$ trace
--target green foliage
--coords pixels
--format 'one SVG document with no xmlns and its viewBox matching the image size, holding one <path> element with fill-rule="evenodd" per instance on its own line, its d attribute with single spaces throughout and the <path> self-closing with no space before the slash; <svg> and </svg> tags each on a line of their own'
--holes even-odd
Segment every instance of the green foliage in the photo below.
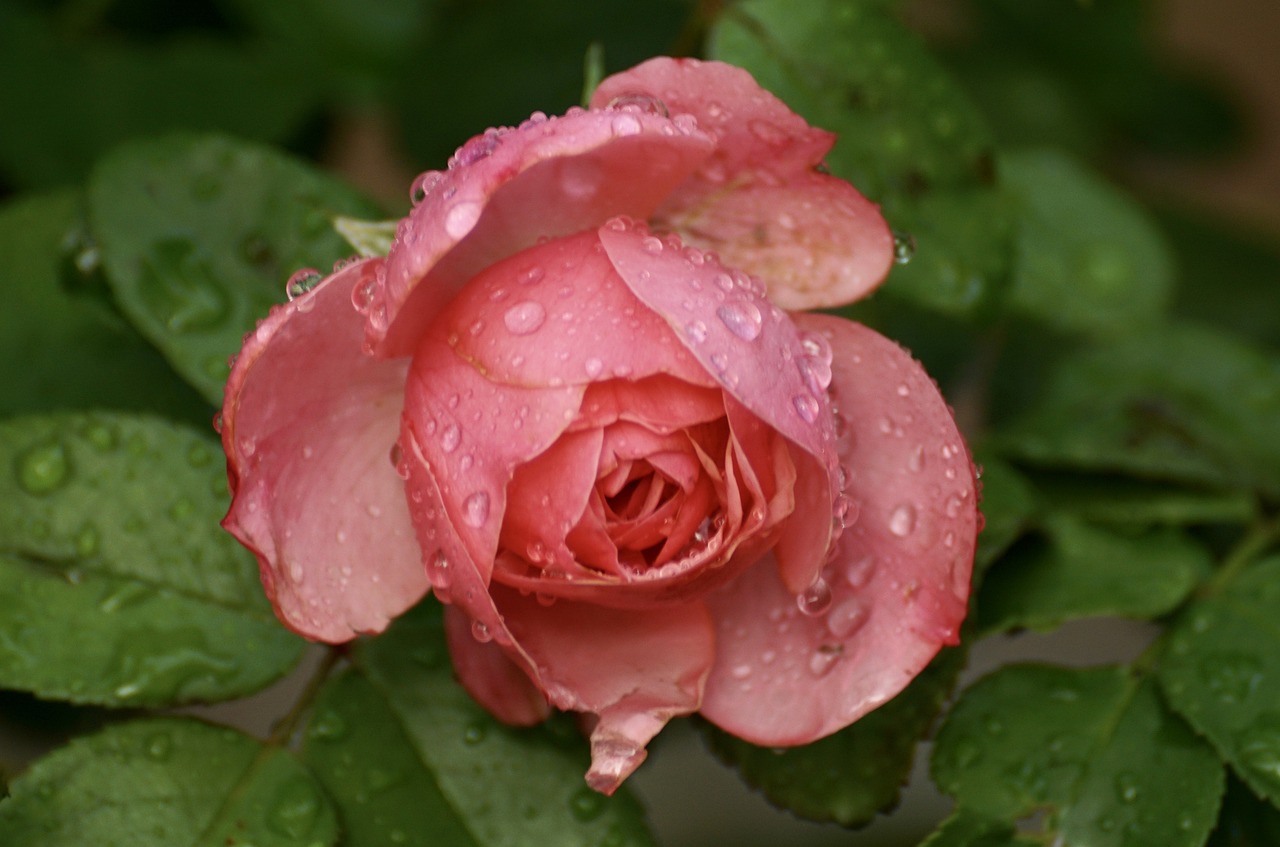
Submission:
<svg viewBox="0 0 1280 847">
<path fill-rule="evenodd" d="M 6 504 L 0 522 L 0 686 L 31 691 L 43 697 L 106 705 L 154 705 L 230 699 L 256 690 L 288 671 L 301 655 L 302 642 L 279 627 L 262 595 L 252 557 L 216 525 L 227 506 L 225 477 L 216 441 L 156 419 L 99 413 L 17 418 L 0 424 L 0 500 Z"/>
<path fill-rule="evenodd" d="M 844 730 L 805 746 L 780 750 L 757 747 L 706 724 L 702 727 L 714 753 L 737 769 L 748 783 L 762 791 L 772 802 L 808 819 L 836 822 L 845 826 L 867 825 L 877 813 L 895 806 L 911 770 L 918 741 L 932 725 L 951 690 L 964 659 L 963 650 L 945 650 L 902 693 Z"/>
<path fill-rule="evenodd" d="M 117 725 L 73 742 L 47 757 L 11 785 L 12 796 L 0 803 L 0 840 L 8 847 L 83 847 L 90 844 L 106 847 L 171 847 L 178 843 L 197 847 L 328 847 L 339 842 L 334 810 L 316 782 L 286 751 L 264 746 L 234 731 L 183 718 L 156 718 Z"/>
<path fill-rule="evenodd" d="M 326 269 L 352 252 L 331 225 L 338 215 L 376 217 L 377 209 L 342 183 L 267 148 L 215 136 L 182 135 L 120 147 L 96 166 L 89 185 L 89 212 L 93 236 L 100 249 L 105 273 L 123 312 L 164 353 L 176 370 L 214 404 L 220 405 L 230 357 L 238 351 L 242 339 L 274 302 L 283 300 L 286 279 L 304 266 Z"/>
<path fill-rule="evenodd" d="M 971 687 L 951 711 L 939 733 L 933 755 L 933 774 L 940 787 L 955 798 L 960 808 L 991 820 L 1002 820 L 1041 841 L 1104 847 L 1126 845 L 1195 846 L 1203 843 L 1215 820 L 1224 782 L 1223 768 L 1206 744 L 1164 707 L 1152 683 L 1119 668 L 1068 669 L 1029 665 L 1005 667 Z"/>
</svg>

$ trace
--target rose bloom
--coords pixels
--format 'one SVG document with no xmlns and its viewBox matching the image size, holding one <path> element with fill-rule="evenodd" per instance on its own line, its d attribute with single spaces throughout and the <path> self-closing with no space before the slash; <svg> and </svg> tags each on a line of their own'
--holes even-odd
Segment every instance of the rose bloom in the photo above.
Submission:
<svg viewBox="0 0 1280 847">
<path fill-rule="evenodd" d="M 841 729 L 899 692 L 956 633 L 965 611 L 978 521 L 973 465 L 947 406 L 924 371 L 899 346 L 860 324 L 803 309 L 840 306 L 870 292 L 892 265 L 893 239 L 876 206 L 820 166 L 835 137 L 808 125 L 740 69 L 711 61 L 656 59 L 603 81 L 588 108 L 484 133 L 461 147 L 445 171 L 422 174 L 388 256 L 349 263 L 272 313 L 247 337 L 227 385 L 222 431 L 234 500 L 224 525 L 257 555 L 266 590 L 285 625 L 308 638 L 337 643 L 379 630 L 430 591 L 444 604 L 448 646 L 461 684 L 499 719 L 519 726 L 539 722 L 553 707 L 583 713 L 591 735 L 590 786 L 609 794 L 643 761 L 645 745 L 671 717 L 695 713 L 749 742 L 771 746 L 802 745 Z"/>
</svg>

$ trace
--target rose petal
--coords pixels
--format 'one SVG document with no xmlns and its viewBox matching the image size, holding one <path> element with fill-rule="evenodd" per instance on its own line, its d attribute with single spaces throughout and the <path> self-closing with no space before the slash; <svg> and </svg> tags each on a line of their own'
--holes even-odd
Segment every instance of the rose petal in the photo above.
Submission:
<svg viewBox="0 0 1280 847">
<path fill-rule="evenodd" d="M 723 394 L 719 388 L 702 387 L 668 375 L 655 375 L 644 379 L 610 380 L 590 385 L 583 399 L 581 410 L 571 429 L 602 428 L 620 420 L 626 420 L 638 423 L 655 432 L 671 432 L 716 420 L 725 414 Z M 711 380 L 698 366 L 703 379 Z"/>
<path fill-rule="evenodd" d="M 514 385 L 547 386 L 588 383 L 613 378 L 639 379 L 657 374 L 670 374 L 692 384 L 715 385 L 700 365 L 676 342 L 665 322 L 644 306 L 618 277 L 593 230 L 528 248 L 518 255 L 485 269 L 449 304 L 443 315 L 451 345 L 492 379 Z"/>
<path fill-rule="evenodd" d="M 948 408 L 924 370 L 893 342 L 858 324 L 825 315 L 797 316 L 800 327 L 827 336 L 834 351 L 832 386 L 837 408 L 846 412 L 840 456 L 850 475 L 846 492 L 856 513 L 823 577 L 832 594 L 828 605 L 816 600 L 806 616 L 769 562 L 762 562 L 708 601 L 718 625 L 717 657 L 701 713 L 726 730 L 758 745 L 805 744 L 842 728 L 898 693 L 946 643 L 954 643 L 965 610 L 978 522 L 973 467 Z"/>
<path fill-rule="evenodd" d="M 538 668 L 539 683 L 550 701 L 559 708 L 594 713 L 600 717 L 592 733 L 593 762 L 586 779 L 594 789 L 610 795 L 645 757 L 644 747 L 670 718 L 697 711 L 714 651 L 712 620 L 701 602 L 639 612 L 606 608 L 561 600 L 548 608 L 510 589 L 495 588 L 494 594 L 513 637 Z"/>
<path fill-rule="evenodd" d="M 246 340 L 227 385 L 222 431 L 234 499 L 223 525 L 257 555 L 266 592 L 284 623 L 307 638 L 336 642 L 385 628 L 390 619 L 420 599 L 428 587 L 406 507 L 403 484 L 390 459 L 398 435 L 402 389 L 408 362 L 375 360 L 362 353 L 363 321 L 351 306 L 351 289 L 372 277 L 380 260 L 355 263 L 325 280 L 307 294 L 274 310 Z"/>
<path fill-rule="evenodd" d="M 676 185 L 683 181 L 711 151 L 713 140 L 689 125 L 654 114 L 626 111 L 572 111 L 563 117 L 528 121 L 516 129 L 479 136 L 461 150 L 454 167 L 433 179 L 434 186 L 411 213 L 389 255 L 384 278 L 369 304 L 368 339 L 381 356 L 410 354 L 427 318 L 436 312 L 476 273 L 534 244 L 539 237 L 557 237 L 584 230 L 620 213 L 647 217 Z"/>
<path fill-rule="evenodd" d="M 602 81 L 592 100 L 598 106 L 622 96 L 648 95 L 662 99 L 671 115 L 695 115 L 699 127 L 717 137 L 717 148 L 693 177 L 677 188 L 650 219 L 656 227 L 676 229 L 688 243 L 721 253 L 726 263 L 762 277 L 774 302 L 787 309 L 823 308 L 846 304 L 865 295 L 884 279 L 893 263 L 893 238 L 877 207 L 845 181 L 814 171 L 836 140 L 833 134 L 810 126 L 740 68 L 718 62 L 657 58 Z"/>
<path fill-rule="evenodd" d="M 544 695 L 515 661 L 494 641 L 480 641 L 475 638 L 472 619 L 463 611 L 451 606 L 444 610 L 445 632 L 453 667 L 459 681 L 472 697 L 500 721 L 514 726 L 531 726 L 545 720 L 552 710 Z"/>
</svg>

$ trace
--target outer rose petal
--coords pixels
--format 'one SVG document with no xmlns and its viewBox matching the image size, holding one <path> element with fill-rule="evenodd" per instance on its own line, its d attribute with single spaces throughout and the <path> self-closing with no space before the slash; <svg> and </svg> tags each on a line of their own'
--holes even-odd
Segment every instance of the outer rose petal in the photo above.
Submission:
<svg viewBox="0 0 1280 847">
<path fill-rule="evenodd" d="M 445 630 L 454 670 L 464 688 L 495 717 L 507 724 L 518 726 L 531 726 L 547 718 L 551 711 L 549 703 L 525 672 L 493 641 L 479 641 L 474 637 L 471 617 L 456 607 L 446 607 L 444 616 Z"/>
<path fill-rule="evenodd" d="M 418 601 L 428 588 L 405 502 L 404 487 L 388 458 L 397 439 L 406 362 L 375 361 L 361 353 L 363 321 L 351 306 L 351 289 L 375 272 L 379 259 L 349 265 L 298 299 L 276 308 L 247 339 L 227 384 L 222 434 L 234 499 L 223 525 L 258 555 L 263 582 L 280 618 L 291 628 L 307 637 L 335 642 L 384 629 L 390 619 Z"/>
<path fill-rule="evenodd" d="M 833 134 L 810 126 L 772 94 L 761 88 L 745 70 L 723 63 L 664 58 L 654 59 L 603 81 L 591 99 L 594 108 L 620 97 L 643 95 L 661 99 L 672 115 L 689 114 L 718 139 L 715 153 L 663 203 L 651 219 L 656 226 L 674 228 L 691 244 L 721 253 L 727 264 L 760 276 L 768 286 L 770 298 L 785 309 L 836 307 L 860 298 L 883 281 L 893 262 L 893 238 L 876 205 L 863 198 L 849 183 L 814 170 L 835 142 Z"/>
<path fill-rule="evenodd" d="M 540 236 L 557 237 L 588 229 L 619 213 L 648 217 L 677 184 L 684 180 L 712 150 L 712 139 L 687 122 L 673 121 L 659 115 L 630 111 L 572 111 L 564 117 L 529 121 L 515 129 L 478 136 L 458 151 L 450 170 L 433 179 L 434 185 L 405 221 L 388 258 L 385 275 L 369 301 L 368 338 L 381 356 L 409 355 L 426 319 L 440 310 L 470 278 L 483 269 L 534 244 Z"/>
<path fill-rule="evenodd" d="M 593 713 L 600 718 L 592 732 L 592 765 L 586 781 L 598 791 L 609 794 L 645 759 L 644 747 L 671 717 L 696 712 L 714 652 L 713 624 L 702 602 L 636 612 L 562 600 L 547 608 L 513 590 L 494 587 L 494 595 L 515 640 L 536 665 L 538 683 L 556 707 Z"/>
<path fill-rule="evenodd" d="M 835 352 L 833 391 L 838 412 L 843 409 L 846 429 L 841 441 L 841 461 L 851 474 L 845 493 L 853 502 L 852 523 L 841 538 L 837 556 L 823 574 L 833 600 L 822 614 L 804 616 L 773 568 L 757 566 L 708 601 L 718 625 L 717 657 L 701 712 L 730 733 L 762 745 L 802 745 L 842 728 L 898 693 L 946 643 L 954 643 L 965 609 L 979 517 L 972 464 L 944 400 L 923 370 L 899 346 L 861 325 L 820 314 L 796 316 L 801 327 L 827 335 Z"/>
</svg>

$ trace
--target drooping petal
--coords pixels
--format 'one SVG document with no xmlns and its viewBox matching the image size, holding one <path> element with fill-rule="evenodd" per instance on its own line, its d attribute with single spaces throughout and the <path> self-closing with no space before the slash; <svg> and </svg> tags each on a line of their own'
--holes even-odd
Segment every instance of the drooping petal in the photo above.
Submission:
<svg viewBox="0 0 1280 847">
<path fill-rule="evenodd" d="M 661 99 L 671 115 L 694 115 L 700 128 L 716 136 L 717 148 L 692 177 L 678 187 L 650 219 L 656 227 L 675 229 L 690 244 L 719 252 L 728 264 L 759 276 L 767 284 L 771 300 L 791 310 L 839 306 L 864 296 L 884 279 L 893 263 L 893 237 L 877 207 L 846 182 L 815 170 L 835 142 L 832 134 L 810 126 L 772 94 L 761 88 L 745 70 L 722 63 L 684 59 L 656 58 L 601 82 L 591 103 L 598 107 L 618 98 L 645 95 Z"/>
<path fill-rule="evenodd" d="M 508 655 L 503 648 L 491 640 L 481 641 L 475 637 L 472 618 L 456 607 L 445 608 L 445 631 L 453 667 L 459 681 L 471 696 L 500 721 L 514 726 L 532 726 L 546 719 L 551 710 L 546 698 L 525 672 Z"/>
<path fill-rule="evenodd" d="M 801 608 L 770 562 L 763 562 L 708 600 L 718 626 L 717 658 L 701 713 L 724 729 L 756 744 L 802 745 L 840 729 L 898 693 L 946 643 L 954 643 L 965 611 L 978 522 L 973 465 L 945 402 L 921 367 L 899 346 L 863 326 L 829 316 L 807 315 L 795 319 L 804 330 L 824 334 L 834 351 L 832 391 L 845 428 L 840 443 L 840 461 L 847 470 L 851 522 L 822 578 L 830 596 L 821 591 Z"/>
<path fill-rule="evenodd" d="M 477 272 L 534 244 L 539 237 L 558 237 L 590 228 L 619 213 L 647 217 L 677 184 L 684 180 L 712 150 L 713 141 L 686 121 L 674 121 L 658 114 L 627 110 L 593 111 L 572 110 L 561 118 L 533 119 L 512 130 L 486 133 L 461 148 L 449 171 L 427 176 L 422 184 L 426 194 L 407 219 L 388 258 L 386 272 L 368 303 L 368 339 L 381 356 L 409 355 L 423 327 L 423 316 L 435 313 Z"/>
<path fill-rule="evenodd" d="M 609 795 L 645 758 L 644 746 L 670 718 L 695 712 L 701 703 L 703 687 L 714 653 L 714 626 L 702 602 L 636 612 L 562 600 L 549 607 L 510 589 L 495 588 L 494 593 L 512 636 L 536 666 L 539 684 L 557 708 L 593 713 L 599 717 L 592 733 L 593 763 L 586 780 L 595 789 Z"/>
<path fill-rule="evenodd" d="M 593 230 L 535 246 L 485 269 L 462 290 L 442 315 L 450 345 L 490 378 L 505 383 L 532 387 L 583 384 L 614 378 L 638 379 L 664 373 L 694 384 L 713 385 L 705 371 L 673 337 L 665 322 L 645 307 L 619 278 Z"/>
<path fill-rule="evenodd" d="M 223 525 L 257 555 L 265 588 L 283 622 L 306 637 L 333 642 L 345 641 L 360 633 L 380 632 L 392 618 L 421 598 L 428 588 L 405 502 L 404 485 L 390 459 L 397 440 L 407 360 L 379 361 L 362 354 L 363 321 L 351 305 L 351 289 L 369 279 L 381 262 L 373 260 L 350 265 L 293 302 L 277 307 L 246 340 L 227 385 L 222 432 L 234 499 Z"/>
</svg>

